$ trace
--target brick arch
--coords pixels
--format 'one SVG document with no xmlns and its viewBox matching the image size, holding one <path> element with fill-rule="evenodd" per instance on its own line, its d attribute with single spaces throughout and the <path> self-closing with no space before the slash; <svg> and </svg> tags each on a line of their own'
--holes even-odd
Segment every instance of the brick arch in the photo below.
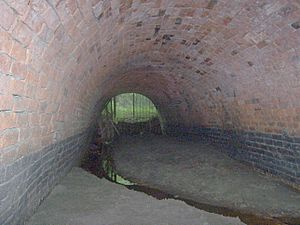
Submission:
<svg viewBox="0 0 300 225">
<path fill-rule="evenodd" d="M 182 112 L 180 112 L 180 108 L 183 108 L 187 106 L 186 99 L 182 98 L 182 97 L 178 91 L 179 88 L 173 83 L 173 85 L 168 85 L 173 82 L 170 75 L 166 75 L 158 71 L 146 71 L 142 68 L 131 71 L 129 71 L 123 74 L 116 74 L 108 76 L 106 81 L 102 83 L 105 88 L 99 88 L 103 91 L 98 95 L 103 97 L 96 103 L 96 113 L 97 115 L 102 108 L 104 103 L 114 96 L 123 93 L 133 92 L 142 94 L 151 99 L 158 109 L 162 116 L 164 120 L 168 124 L 181 124 L 183 120 L 182 116 Z"/>
<path fill-rule="evenodd" d="M 300 51 L 300 5 L 298 0 L 230 0 L 130 0 L 126 1 L 116 0 L 40 0 L 22 1 L 0 0 L 0 10 L 3 14 L 0 23 L 0 165 L 22 164 L 5 168 L 23 168 L 19 165 L 31 165 L 33 159 L 44 160 L 51 155 L 55 169 L 63 165 L 67 169 L 66 160 L 59 160 L 52 155 L 76 158 L 78 150 L 61 151 L 67 146 L 88 140 L 87 134 L 95 116 L 95 107 L 100 100 L 123 90 L 133 90 L 136 85 L 140 92 L 152 97 L 169 116 L 169 125 L 176 124 L 186 131 L 200 132 L 214 140 L 223 140 L 229 144 L 231 139 L 241 140 L 240 149 L 234 152 L 239 158 L 293 182 L 299 182 L 298 173 L 299 163 L 290 157 L 287 152 L 299 153 L 300 122 L 299 118 L 300 108 L 300 69 L 299 65 Z M 21 172 L 16 169 L 16 174 L 21 176 Z M 260 149 L 252 143 L 259 143 Z M 20 204 L 16 201 L 9 206 Z M 145 77 L 151 73 L 154 77 Z M 35 198 L 42 199 L 43 195 Z M 263 157 L 269 157 L 267 161 Z"/>
<path fill-rule="evenodd" d="M 93 112 L 92 107 L 101 97 L 94 93 L 100 93 L 102 78 L 116 73 L 116 66 L 121 73 L 131 67 L 131 72 L 136 67 L 143 68 L 146 73 L 151 65 L 156 67 L 178 82 L 177 89 L 187 93 L 193 105 L 192 112 L 185 114 L 185 106 L 179 108 L 183 124 L 189 126 L 194 123 L 198 126 L 222 126 L 222 121 L 229 118 L 224 114 L 228 114 L 237 129 L 276 133 L 287 132 L 294 135 L 299 134 L 299 124 L 297 117 L 299 110 L 299 68 L 298 64 L 299 52 L 299 3 L 295 1 L 266 1 L 258 3 L 254 1 L 204 1 L 170 1 L 166 0 L 146 1 L 70 1 L 31 1 L 27 4 L 3 1 L 1 7 L 6 14 L 7 20 L 1 22 L 1 91 L 3 118 L 6 122 L 2 125 L 2 129 L 19 128 L 13 129 L 3 139 L 2 148 L 18 143 L 9 143 L 8 138 L 24 136 L 17 142 L 22 146 L 21 156 L 29 151 L 28 146 L 33 146 L 36 150 L 88 128 Z M 27 117 L 32 118 L 27 125 L 17 126 L 17 121 L 26 120 Z M 31 133 L 28 137 L 23 133 Z M 172 98 L 174 93 L 168 93 Z"/>
<path fill-rule="evenodd" d="M 140 65 L 144 66 L 145 72 L 153 65 L 167 73 L 171 73 L 176 70 L 172 78 L 184 77 L 187 81 L 183 89 L 190 93 L 194 108 L 192 115 L 187 114 L 182 117 L 189 118 L 200 126 L 224 126 L 224 120 L 232 120 L 225 126 L 237 129 L 276 133 L 287 132 L 293 135 L 300 133 L 294 122 L 288 122 L 290 117 L 296 118 L 298 103 L 297 98 L 292 96 L 298 96 L 297 85 L 289 90 L 291 93 L 289 103 L 285 103 L 286 89 L 288 82 L 284 76 L 298 83 L 297 73 L 299 69 L 296 62 L 299 39 L 297 35 L 299 30 L 295 29 L 300 5 L 295 1 L 280 1 L 276 3 L 269 1 L 258 3 L 254 1 L 232 1 L 228 3 L 207 1 L 180 3 L 176 1 L 156 1 L 122 5 L 122 12 L 110 14 L 114 11 L 108 1 L 102 6 L 103 14 L 98 20 L 99 25 L 113 24 L 111 31 L 119 34 L 115 36 L 108 31 L 104 35 L 103 41 L 110 40 L 108 44 L 104 44 L 102 50 L 108 54 L 101 54 L 101 59 L 105 59 L 102 64 L 106 67 L 105 71 L 109 74 L 115 69 L 116 62 L 121 62 L 126 65 L 121 67 L 120 71 Z M 275 123 L 272 121 L 274 117 L 282 122 Z M 283 43 L 288 34 L 289 42 Z M 146 6 L 154 9 L 147 11 Z M 289 68 L 288 75 L 284 68 Z M 187 125 L 192 124 L 186 120 Z M 130 19 L 134 13 L 134 19 Z M 285 104 L 290 106 L 281 107 Z"/>
</svg>

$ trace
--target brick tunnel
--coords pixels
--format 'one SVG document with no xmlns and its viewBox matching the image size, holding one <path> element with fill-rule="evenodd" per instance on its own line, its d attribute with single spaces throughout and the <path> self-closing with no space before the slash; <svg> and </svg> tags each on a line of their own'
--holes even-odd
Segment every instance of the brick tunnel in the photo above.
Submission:
<svg viewBox="0 0 300 225">
<path fill-rule="evenodd" d="M 192 134 L 224 146 L 226 154 L 263 171 L 295 187 L 300 186 L 300 2 L 296 0 L 152 0 L 28 0 L 24 1 L 0 0 L 0 10 L 2 14 L 0 21 L 0 224 L 23 224 L 33 213 L 41 202 L 61 179 L 77 164 L 90 143 L 94 133 L 96 121 L 106 101 L 120 93 L 137 92 L 149 97 L 157 107 L 164 120 L 166 133 L 171 136 L 178 134 Z"/>
</svg>

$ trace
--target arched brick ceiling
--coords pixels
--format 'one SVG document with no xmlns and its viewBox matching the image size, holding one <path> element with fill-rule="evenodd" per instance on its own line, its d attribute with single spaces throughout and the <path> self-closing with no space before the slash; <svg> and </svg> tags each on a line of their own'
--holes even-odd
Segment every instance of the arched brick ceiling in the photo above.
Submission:
<svg viewBox="0 0 300 225">
<path fill-rule="evenodd" d="M 163 0 L 65 0 L 30 0 L 26 1 L 0 0 L 0 8 L 6 19 L 0 21 L 0 52 L 1 73 L 0 78 L 0 97 L 8 103 L 0 109 L 8 112 L 0 116 L 6 118 L 7 123 L 1 125 L 1 129 L 17 127 L 20 146 L 24 146 L 20 153 L 28 151 L 29 146 L 36 149 L 76 133 L 88 126 L 99 102 L 123 91 L 138 91 L 150 97 L 161 108 L 170 123 L 175 122 L 183 126 L 204 126 L 240 129 L 276 133 L 284 131 L 294 135 L 300 133 L 300 90 L 300 4 L 298 0 Z M 29 117 L 29 123 L 20 122 Z"/>
<path fill-rule="evenodd" d="M 235 128 L 247 130 L 257 130 L 265 132 L 284 132 L 299 133 L 299 120 L 298 116 L 300 101 L 299 62 L 300 30 L 297 25 L 300 19 L 299 2 L 294 1 L 159 1 L 95 1 L 94 10 L 100 5 L 102 10 L 98 19 L 98 25 L 100 29 L 109 27 L 101 42 L 102 52 L 100 59 L 102 65 L 108 67 L 106 75 L 112 79 L 128 70 L 134 71 L 136 67 L 145 74 L 155 72 L 168 81 L 168 85 L 163 84 L 167 89 L 170 96 L 177 100 L 178 105 L 176 110 L 180 112 L 183 125 L 222 126 L 226 128 Z M 161 89 L 160 82 L 147 78 L 149 82 L 153 81 L 157 88 L 153 89 L 154 93 Z M 133 83 L 136 78 L 133 74 L 126 79 L 128 84 Z M 136 84 L 143 88 L 143 83 Z M 118 70 L 115 65 L 121 66 Z"/>
</svg>

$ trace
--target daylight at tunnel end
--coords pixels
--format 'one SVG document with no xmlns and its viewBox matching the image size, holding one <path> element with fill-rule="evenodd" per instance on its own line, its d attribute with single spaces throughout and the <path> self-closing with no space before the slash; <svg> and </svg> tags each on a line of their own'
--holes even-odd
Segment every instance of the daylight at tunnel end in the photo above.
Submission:
<svg viewBox="0 0 300 225">
<path fill-rule="evenodd" d="M 247 163 L 292 185 L 300 187 L 300 2 L 296 0 L 141 0 L 65 0 L 38 0 L 22 1 L 0 0 L 0 10 L 3 14 L 0 23 L 0 216 L 0 224 L 8 221 L 15 224 L 29 216 L 54 186 L 73 166 L 78 164 L 95 134 L 97 120 L 107 101 L 122 93 L 138 93 L 147 97 L 153 102 L 163 119 L 163 125 L 168 135 L 176 136 L 185 134 L 194 135 L 224 147 L 224 151 L 234 158 Z M 26 206 L 29 200 L 33 203 Z"/>
</svg>

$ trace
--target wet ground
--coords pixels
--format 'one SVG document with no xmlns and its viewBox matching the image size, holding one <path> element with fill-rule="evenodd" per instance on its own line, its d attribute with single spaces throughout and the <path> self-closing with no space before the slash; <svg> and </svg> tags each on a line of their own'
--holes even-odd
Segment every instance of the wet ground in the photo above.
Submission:
<svg viewBox="0 0 300 225">
<path fill-rule="evenodd" d="M 74 168 L 71 172 L 52 192 L 39 208 L 36 213 L 27 224 L 31 225 L 90 224 L 136 225 L 165 224 L 180 225 L 184 224 L 213 225 L 234 225 L 238 224 L 259 225 L 281 225 L 288 224 L 299 225 L 299 192 L 275 180 L 229 158 L 210 145 L 193 139 L 178 139 L 159 136 L 150 135 L 120 138 L 114 145 L 92 146 L 82 166 L 88 173 L 78 168 Z M 196 192 L 192 192 L 187 189 L 195 190 L 198 188 Z"/>
<path fill-rule="evenodd" d="M 124 186 L 113 183 L 105 179 L 101 179 L 79 168 L 73 168 L 71 172 L 56 186 L 49 196 L 45 199 L 27 225 L 168 225 L 244 225 L 238 218 L 227 217 L 203 211 L 190 206 L 181 201 L 170 199 L 159 200 L 140 192 L 129 190 Z"/>
<path fill-rule="evenodd" d="M 134 188 L 147 193 L 151 190 L 169 195 L 169 197 L 183 200 L 189 204 L 208 211 L 225 215 L 238 216 L 248 224 L 300 224 L 300 192 L 266 175 L 259 173 L 248 166 L 240 163 L 230 158 L 215 147 L 198 140 L 186 140 L 160 136 L 146 135 L 148 136 L 125 137 L 121 138 L 113 147 L 113 155 L 114 167 L 118 174 L 137 184 Z"/>
</svg>

